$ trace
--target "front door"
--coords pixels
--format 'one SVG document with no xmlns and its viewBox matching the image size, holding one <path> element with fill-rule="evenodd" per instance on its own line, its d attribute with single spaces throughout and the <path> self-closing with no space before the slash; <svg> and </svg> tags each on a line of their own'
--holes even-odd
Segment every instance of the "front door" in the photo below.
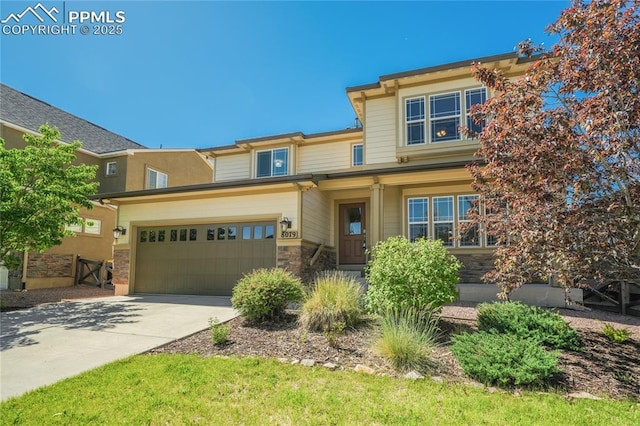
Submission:
<svg viewBox="0 0 640 426">
<path fill-rule="evenodd" d="M 366 222 L 365 217 L 365 203 L 352 203 L 348 204 L 339 204 L 339 264 L 365 264 L 365 253 L 366 233 L 365 226 Z"/>
</svg>

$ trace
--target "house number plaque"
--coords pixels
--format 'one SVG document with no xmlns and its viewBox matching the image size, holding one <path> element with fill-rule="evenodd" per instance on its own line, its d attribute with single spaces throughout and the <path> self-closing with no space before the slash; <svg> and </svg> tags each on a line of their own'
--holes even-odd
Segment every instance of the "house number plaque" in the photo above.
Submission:
<svg viewBox="0 0 640 426">
<path fill-rule="evenodd" d="M 297 239 L 298 237 L 298 231 L 284 231 L 283 233 L 282 231 L 281 238 L 284 239 Z"/>
</svg>

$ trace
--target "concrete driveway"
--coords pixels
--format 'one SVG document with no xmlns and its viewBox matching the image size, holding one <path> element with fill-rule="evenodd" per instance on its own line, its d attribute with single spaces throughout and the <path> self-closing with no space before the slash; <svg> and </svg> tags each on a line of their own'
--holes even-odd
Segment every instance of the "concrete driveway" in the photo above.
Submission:
<svg viewBox="0 0 640 426">
<path fill-rule="evenodd" d="M 227 297 L 166 295 L 136 295 L 91 299 L 46 305 L 18 311 L 0 313 L 0 399 L 5 400 L 9 398 L 128 356 L 140 353 L 207 328 L 209 318 L 217 318 L 223 322 L 237 316 Z"/>
</svg>

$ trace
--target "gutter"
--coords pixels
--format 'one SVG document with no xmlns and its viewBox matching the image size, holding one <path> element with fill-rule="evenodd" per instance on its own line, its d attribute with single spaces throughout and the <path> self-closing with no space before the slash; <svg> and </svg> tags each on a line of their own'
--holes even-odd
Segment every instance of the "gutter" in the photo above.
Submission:
<svg viewBox="0 0 640 426">
<path fill-rule="evenodd" d="M 438 164 L 405 166 L 363 170 L 332 173 L 320 174 L 307 174 L 267 178 L 249 179 L 237 181 L 230 181 L 164 188 L 132 191 L 128 192 L 108 193 L 97 194 L 90 197 L 90 199 L 97 200 L 128 198 L 147 196 L 189 193 L 222 189 L 250 187 L 253 186 L 265 186 L 274 184 L 291 183 L 298 183 L 302 181 L 310 181 L 317 185 L 321 180 L 339 179 L 343 178 L 397 174 L 425 171 L 444 170 L 465 167 L 479 161 L 458 161 L 460 162 L 442 163 Z"/>
</svg>

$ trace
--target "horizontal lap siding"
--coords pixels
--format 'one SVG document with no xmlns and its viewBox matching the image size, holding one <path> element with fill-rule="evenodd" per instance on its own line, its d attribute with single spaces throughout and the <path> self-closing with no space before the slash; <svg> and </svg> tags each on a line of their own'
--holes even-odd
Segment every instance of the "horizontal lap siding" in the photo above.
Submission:
<svg viewBox="0 0 640 426">
<path fill-rule="evenodd" d="M 302 237 L 306 240 L 320 244 L 328 244 L 330 239 L 329 236 L 331 208 L 331 202 L 325 194 L 316 188 L 310 190 L 302 193 L 302 222 L 303 220 Z"/>
<path fill-rule="evenodd" d="M 402 234 L 402 198 L 400 188 L 395 186 L 387 186 L 384 190 L 384 198 L 383 205 L 384 215 L 383 222 L 384 226 L 383 233 L 383 238 L 386 239 L 390 237 Z"/>
<path fill-rule="evenodd" d="M 343 142 L 336 142 L 302 146 L 298 148 L 298 173 L 302 174 L 307 173 L 314 173 L 333 170 L 339 170 L 349 168 L 351 159 L 351 143 L 347 141 Z"/>
<path fill-rule="evenodd" d="M 251 177 L 251 157 L 249 153 L 243 154 L 231 155 L 219 157 L 215 159 L 215 181 L 217 182 L 243 179 L 247 179 Z"/>
<path fill-rule="evenodd" d="M 365 138 L 365 146 L 366 164 L 387 163 L 396 161 L 396 130 L 395 97 L 386 97 L 366 101 Z"/>
<path fill-rule="evenodd" d="M 299 223 L 298 216 L 298 191 L 285 192 L 266 194 L 257 194 L 207 198 L 132 205 L 122 205 L 119 209 L 119 224 L 126 226 L 131 223 L 146 225 L 154 225 L 160 221 L 167 223 L 200 223 L 218 219 L 229 221 L 241 218 L 248 220 L 255 218 L 278 218 L 286 215 L 294 224 Z M 129 234 L 118 239 L 120 244 L 126 244 Z"/>
</svg>

